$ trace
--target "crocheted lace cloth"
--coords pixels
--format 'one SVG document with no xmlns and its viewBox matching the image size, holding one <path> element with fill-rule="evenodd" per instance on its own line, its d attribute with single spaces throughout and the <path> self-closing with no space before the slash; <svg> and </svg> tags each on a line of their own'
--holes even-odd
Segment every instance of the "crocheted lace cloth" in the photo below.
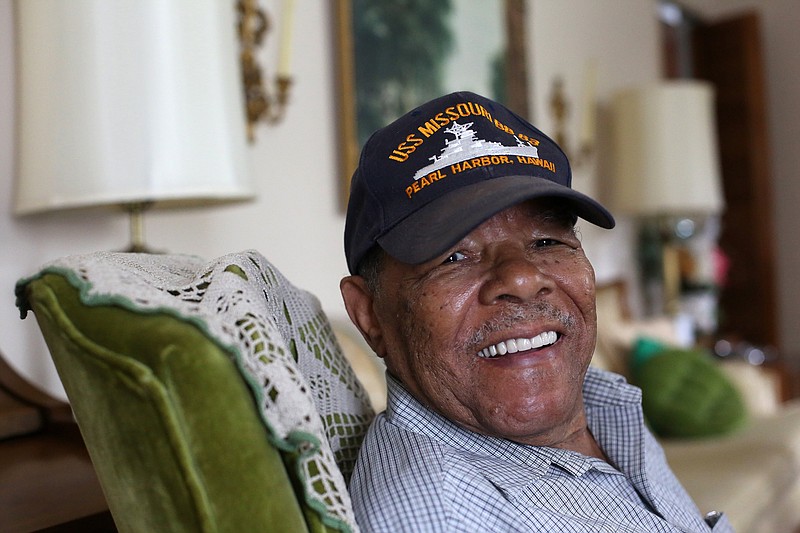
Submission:
<svg viewBox="0 0 800 533">
<path fill-rule="evenodd" d="M 40 274 L 51 271 L 65 274 L 81 291 L 83 301 L 88 305 L 117 304 L 135 311 L 165 312 L 196 324 L 231 354 L 254 394 L 270 437 L 277 447 L 297 457 L 298 474 L 304 485 L 306 503 L 321 515 L 324 523 L 344 531 L 357 532 L 346 484 L 353 467 L 359 446 L 373 415 L 367 396 L 344 357 L 317 299 L 309 293 L 295 287 L 257 251 L 246 251 L 224 256 L 210 262 L 194 256 L 137 254 L 102 252 L 64 258 L 47 265 Z"/>
</svg>

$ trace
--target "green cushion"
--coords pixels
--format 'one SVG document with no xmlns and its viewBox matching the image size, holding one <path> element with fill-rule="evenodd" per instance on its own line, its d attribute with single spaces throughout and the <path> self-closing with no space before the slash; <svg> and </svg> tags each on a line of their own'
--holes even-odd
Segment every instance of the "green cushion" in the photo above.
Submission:
<svg viewBox="0 0 800 533">
<path fill-rule="evenodd" d="M 118 527 L 121 531 L 267 531 L 270 524 L 278 531 L 308 531 L 280 453 L 270 444 L 250 392 L 229 355 L 196 327 L 167 314 L 142 315 L 114 306 L 87 307 L 81 303 L 78 291 L 61 275 L 47 274 L 29 283 L 27 294 L 71 402 Z"/>
<path fill-rule="evenodd" d="M 642 389 L 642 400 L 645 417 L 656 435 L 663 437 L 685 438 L 714 436 L 731 432 L 741 426 L 747 418 L 745 406 L 740 394 L 709 354 L 700 350 L 666 349 L 654 352 L 649 344 L 647 356 L 641 358 L 635 373 L 636 384 Z"/>
</svg>

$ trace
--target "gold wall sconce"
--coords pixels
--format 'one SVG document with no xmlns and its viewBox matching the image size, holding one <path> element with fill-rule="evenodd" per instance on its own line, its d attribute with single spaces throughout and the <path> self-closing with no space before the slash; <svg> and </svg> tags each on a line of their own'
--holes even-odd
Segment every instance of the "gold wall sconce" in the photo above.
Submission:
<svg viewBox="0 0 800 533">
<path fill-rule="evenodd" d="M 237 4 L 240 51 L 247 120 L 247 135 L 250 142 L 255 141 L 255 128 L 260 121 L 270 124 L 276 124 L 283 118 L 287 106 L 292 78 L 289 72 L 289 64 L 291 48 L 291 32 L 294 7 L 294 0 L 284 0 L 281 10 L 282 17 L 280 29 L 279 60 L 274 81 L 274 88 L 265 87 L 263 71 L 256 57 L 266 35 L 271 29 L 270 19 L 256 0 L 238 0 Z"/>
<path fill-rule="evenodd" d="M 594 144 L 596 121 L 595 84 L 595 66 L 591 61 L 587 67 L 584 83 L 582 107 L 580 110 L 581 116 L 580 131 L 578 137 L 577 147 L 573 146 L 567 132 L 567 124 L 571 110 L 571 106 L 565 94 L 565 84 L 562 77 L 556 77 L 553 81 L 549 101 L 549 109 L 554 122 L 554 139 L 567 155 L 573 167 L 579 167 L 589 161 L 594 151 Z"/>
</svg>

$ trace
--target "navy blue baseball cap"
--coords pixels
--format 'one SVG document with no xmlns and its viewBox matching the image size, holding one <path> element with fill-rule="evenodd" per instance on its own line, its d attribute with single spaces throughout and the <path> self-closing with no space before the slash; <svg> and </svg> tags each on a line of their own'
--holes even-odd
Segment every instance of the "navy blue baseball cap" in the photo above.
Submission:
<svg viewBox="0 0 800 533">
<path fill-rule="evenodd" d="M 552 140 L 525 120 L 497 102 L 470 92 L 455 92 L 427 102 L 374 133 L 364 145 L 357 168 L 352 178 L 345 228 L 345 252 L 350 273 L 355 274 L 360 262 L 369 250 L 377 244 L 393 257 L 403 263 L 418 264 L 431 260 L 449 249 L 480 224 L 500 211 L 524 201 L 539 198 L 558 198 L 564 200 L 575 215 L 603 228 L 612 228 L 615 223 L 613 216 L 595 200 L 571 188 L 571 170 L 566 155 Z"/>
</svg>

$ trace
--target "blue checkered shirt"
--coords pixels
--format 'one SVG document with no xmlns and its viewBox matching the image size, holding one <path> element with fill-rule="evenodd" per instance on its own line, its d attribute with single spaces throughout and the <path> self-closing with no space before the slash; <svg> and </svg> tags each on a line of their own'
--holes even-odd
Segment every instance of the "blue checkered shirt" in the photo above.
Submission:
<svg viewBox="0 0 800 533">
<path fill-rule="evenodd" d="M 707 525 L 693 502 L 670 470 L 661 449 L 643 423 L 640 391 L 617 375 L 591 368 L 584 383 L 584 397 L 590 429 L 612 464 L 563 449 L 529 446 L 468 431 L 420 405 L 392 376 L 388 376 L 388 409 L 376 418 L 363 444 L 350 487 L 357 520 L 364 532 L 411 533 L 434 532 L 503 532 L 584 533 L 733 532 L 724 514 L 713 529 Z"/>
</svg>

